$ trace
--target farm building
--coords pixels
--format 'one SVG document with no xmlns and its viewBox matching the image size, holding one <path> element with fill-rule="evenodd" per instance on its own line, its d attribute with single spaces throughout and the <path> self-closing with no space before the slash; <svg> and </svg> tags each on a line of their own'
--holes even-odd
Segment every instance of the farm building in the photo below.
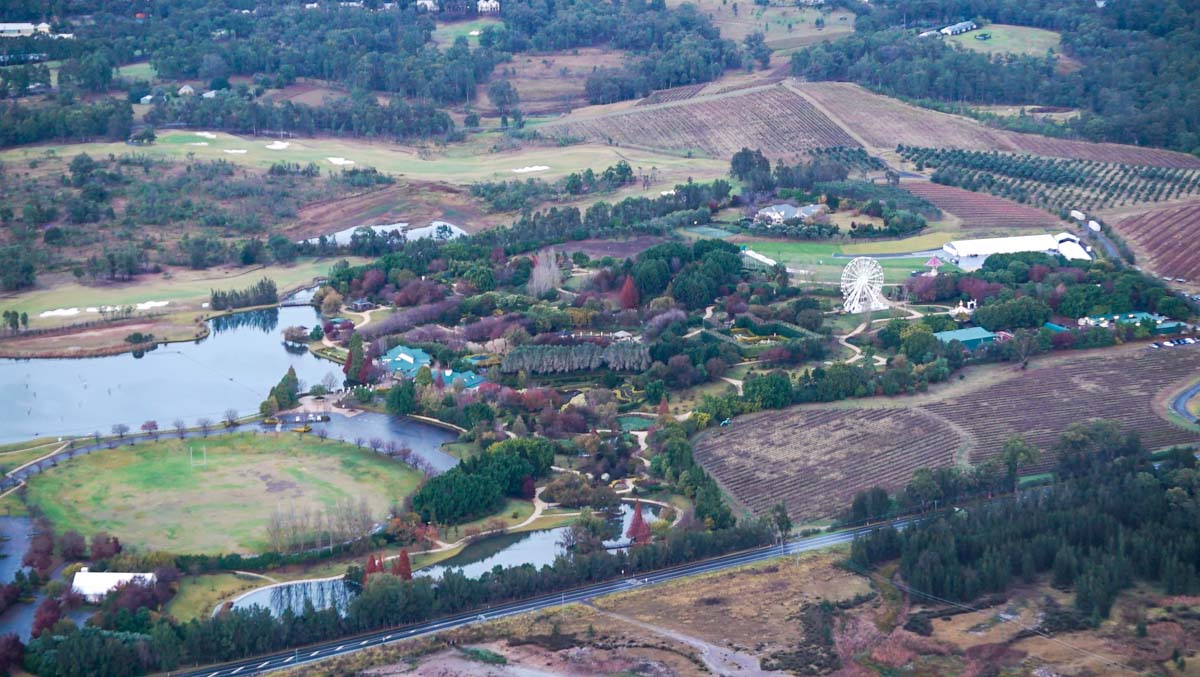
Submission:
<svg viewBox="0 0 1200 677">
<path fill-rule="evenodd" d="M 176 91 L 179 96 L 190 96 L 195 94 L 194 88 L 190 85 L 185 84 Z"/>
<path fill-rule="evenodd" d="M 46 35 L 50 34 L 50 24 L 44 23 L 35 24 L 31 23 L 19 22 L 17 23 L 0 23 L 0 37 L 29 37 L 38 33 Z"/>
<path fill-rule="evenodd" d="M 787 204 L 779 204 L 764 208 L 758 211 L 755 216 L 755 220 L 764 223 L 778 225 L 796 219 L 807 220 L 827 210 L 824 205 L 816 204 L 811 204 L 799 207 Z"/>
<path fill-rule="evenodd" d="M 972 21 L 964 21 L 942 28 L 939 32 L 945 36 L 952 36 L 962 34 L 977 29 L 978 25 Z"/>
<path fill-rule="evenodd" d="M 1082 327 L 1090 327 L 1094 326 L 1107 327 L 1123 324 L 1153 324 L 1152 335 L 1163 335 L 1181 333 L 1185 327 L 1183 323 L 1171 320 L 1162 315 L 1139 311 L 1128 313 L 1083 317 L 1078 320 L 1078 324 Z"/>
<path fill-rule="evenodd" d="M 140 105 L 149 105 L 153 103 L 154 99 L 154 95 L 144 95 L 139 100 Z"/>
<path fill-rule="evenodd" d="M 477 5 L 477 12 L 481 14 L 494 13 L 500 13 L 500 4 L 499 0 L 478 0 Z"/>
<path fill-rule="evenodd" d="M 123 585 L 134 584 L 151 585 L 157 580 L 153 573 L 92 572 L 85 567 L 74 575 L 72 582 L 72 591 L 83 597 L 88 603 L 95 604 L 102 602 L 108 593 Z"/>
<path fill-rule="evenodd" d="M 996 335 L 989 331 L 980 327 L 970 328 L 948 331 L 934 333 L 934 337 L 943 343 L 949 343 L 956 340 L 963 344 L 966 349 L 973 351 L 982 345 L 994 343 L 996 339 Z"/>
<path fill-rule="evenodd" d="M 773 268 L 777 263 L 777 261 L 749 249 L 744 249 L 740 252 L 743 258 L 743 265 L 748 268 L 755 269 Z"/>
<path fill-rule="evenodd" d="M 950 241 L 943 246 L 943 252 L 959 267 L 967 271 L 979 269 L 989 255 L 1027 252 L 1041 252 L 1061 255 L 1070 260 L 1091 260 L 1090 256 L 1080 243 L 1079 238 L 1069 233 L 1064 232 L 1057 235 L 1048 234 Z"/>
<path fill-rule="evenodd" d="M 352 301 L 346 305 L 348 309 L 355 312 L 363 312 L 376 308 L 375 304 L 364 298 L 360 298 Z"/>
<path fill-rule="evenodd" d="M 438 3 L 434 0 L 417 0 L 416 5 L 418 11 L 424 11 L 432 13 L 435 13 L 439 11 Z"/>
</svg>

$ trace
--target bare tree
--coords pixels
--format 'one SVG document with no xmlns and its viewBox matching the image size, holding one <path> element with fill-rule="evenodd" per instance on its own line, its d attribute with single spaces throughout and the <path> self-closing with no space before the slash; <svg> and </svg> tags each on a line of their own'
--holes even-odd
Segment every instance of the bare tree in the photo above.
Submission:
<svg viewBox="0 0 1200 677">
<path fill-rule="evenodd" d="M 328 438 L 329 433 L 327 429 L 323 426 L 316 428 L 316 434 L 319 439 L 324 440 Z"/>
<path fill-rule="evenodd" d="M 360 447 L 364 447 L 364 439 L 360 436 L 353 438 L 353 446 Z"/>
<path fill-rule="evenodd" d="M 176 418 L 172 424 L 178 436 L 182 439 L 186 430 L 186 424 L 182 418 Z"/>
<path fill-rule="evenodd" d="M 373 452 L 378 453 L 383 448 L 384 442 L 381 438 L 377 437 L 373 437 L 369 439 L 368 444 Z"/>
<path fill-rule="evenodd" d="M 538 255 L 536 264 L 531 271 L 530 278 L 527 284 L 527 289 L 531 296 L 539 297 L 558 287 L 562 278 L 562 273 L 557 262 L 557 253 L 551 249 Z"/>
<path fill-rule="evenodd" d="M 129 432 L 129 426 L 123 423 L 119 423 L 112 426 L 112 433 L 120 438 L 124 438 L 125 434 Z"/>
<path fill-rule="evenodd" d="M 206 438 L 210 430 L 212 424 L 212 420 L 207 417 L 202 417 L 197 420 L 197 425 L 201 430 L 203 434 Z"/>
<path fill-rule="evenodd" d="M 238 423 L 239 416 L 237 410 L 233 408 L 227 408 L 224 413 L 224 422 L 227 427 L 235 427 Z"/>
<path fill-rule="evenodd" d="M 341 383 L 337 377 L 331 372 L 327 372 L 322 380 L 322 384 L 329 393 L 335 392 L 340 387 Z"/>
</svg>

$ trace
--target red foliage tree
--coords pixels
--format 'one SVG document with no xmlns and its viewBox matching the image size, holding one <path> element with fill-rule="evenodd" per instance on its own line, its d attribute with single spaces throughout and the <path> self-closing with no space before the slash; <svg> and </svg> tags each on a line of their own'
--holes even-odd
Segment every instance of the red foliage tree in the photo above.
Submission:
<svg viewBox="0 0 1200 677">
<path fill-rule="evenodd" d="M 412 571 L 410 559 L 407 550 L 402 549 L 399 555 L 394 560 L 391 573 L 396 576 L 404 580 L 412 580 Z"/>
<path fill-rule="evenodd" d="M 61 619 L 61 608 L 57 599 L 50 597 L 46 597 L 36 609 L 30 636 L 36 637 L 52 627 Z"/>
<path fill-rule="evenodd" d="M 669 407 L 665 394 L 661 399 L 658 405 L 657 411 L 657 415 L 660 417 L 668 416 L 670 412 Z"/>
<path fill-rule="evenodd" d="M 104 532 L 98 532 L 92 536 L 91 543 L 90 555 L 93 560 L 107 559 L 121 552 L 122 547 L 117 537 L 111 536 Z"/>
<path fill-rule="evenodd" d="M 651 531 L 649 526 L 645 521 L 642 515 L 640 500 L 635 501 L 633 517 L 629 528 L 625 535 L 632 540 L 635 545 L 641 545 L 649 543 L 652 537 Z"/>
<path fill-rule="evenodd" d="M 633 309 L 638 307 L 639 297 L 636 286 L 633 281 L 632 276 L 626 276 L 622 287 L 618 296 L 622 308 L 627 309 Z"/>
<path fill-rule="evenodd" d="M 536 496 L 536 485 L 534 479 L 531 477 L 525 477 L 522 484 L 521 493 L 522 499 L 531 500 Z"/>
<path fill-rule="evenodd" d="M 0 636 L 0 673 L 5 674 L 9 674 L 13 669 L 18 667 L 22 664 L 24 656 L 24 648 L 18 636 L 14 633 L 10 633 Z"/>
</svg>

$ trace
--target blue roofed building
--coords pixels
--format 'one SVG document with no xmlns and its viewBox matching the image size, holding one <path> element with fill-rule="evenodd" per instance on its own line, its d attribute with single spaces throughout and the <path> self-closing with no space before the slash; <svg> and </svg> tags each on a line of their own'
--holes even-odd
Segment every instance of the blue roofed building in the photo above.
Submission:
<svg viewBox="0 0 1200 677">
<path fill-rule="evenodd" d="M 440 376 L 444 385 L 451 386 L 456 380 L 461 379 L 466 389 L 473 389 L 486 382 L 486 378 L 474 372 L 464 372 L 432 367 L 432 358 L 426 351 L 416 348 L 400 345 L 387 352 L 381 359 L 383 365 L 392 375 L 410 379 L 414 379 L 421 367 L 426 366 L 430 367 L 432 376 L 436 379 Z"/>
<path fill-rule="evenodd" d="M 993 343 L 996 339 L 996 334 L 980 327 L 972 327 L 958 330 L 940 332 L 934 333 L 934 337 L 943 343 L 949 343 L 956 340 L 963 344 L 966 349 L 972 351 L 983 345 Z"/>
</svg>

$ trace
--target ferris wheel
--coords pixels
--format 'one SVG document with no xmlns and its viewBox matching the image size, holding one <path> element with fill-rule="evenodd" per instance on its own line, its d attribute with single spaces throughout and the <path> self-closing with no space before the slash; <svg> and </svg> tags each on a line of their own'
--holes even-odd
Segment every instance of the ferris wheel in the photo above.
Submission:
<svg viewBox="0 0 1200 677">
<path fill-rule="evenodd" d="M 883 269 L 875 259 L 868 257 L 859 257 L 852 260 L 843 270 L 841 280 L 841 289 L 844 299 L 844 308 L 847 313 L 854 314 L 887 309 L 889 306 L 882 293 L 884 277 Z"/>
</svg>

